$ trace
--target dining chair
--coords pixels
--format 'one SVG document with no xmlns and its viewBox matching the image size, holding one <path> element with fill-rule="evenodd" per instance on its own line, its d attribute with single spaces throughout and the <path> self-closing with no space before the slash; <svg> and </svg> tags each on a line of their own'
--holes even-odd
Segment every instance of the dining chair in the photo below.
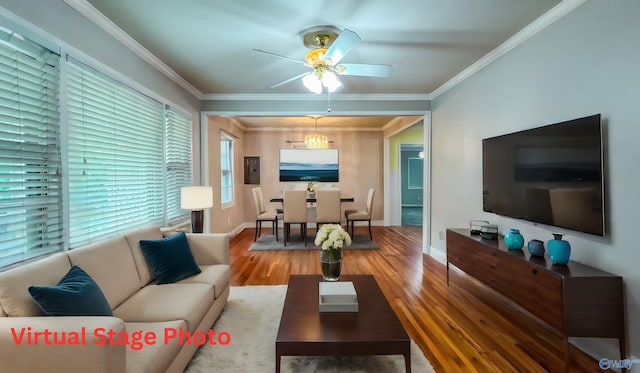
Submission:
<svg viewBox="0 0 640 373">
<path fill-rule="evenodd" d="M 339 189 L 321 189 L 316 191 L 316 223 L 318 230 L 321 224 L 341 224 L 341 193 Z"/>
<path fill-rule="evenodd" d="M 354 237 L 354 221 L 368 221 L 368 226 L 370 239 L 373 240 L 372 236 L 371 225 L 372 212 L 373 200 L 375 192 L 375 188 L 370 188 L 368 191 L 367 201 L 366 206 L 366 210 L 346 210 L 345 213 L 347 232 L 349 231 L 349 222 L 351 222 L 351 236 Z"/>
<path fill-rule="evenodd" d="M 306 248 L 307 215 L 307 190 L 285 190 L 283 194 L 283 211 L 284 233 L 284 247 L 290 238 L 291 224 L 300 224 L 301 235 Z"/>
<path fill-rule="evenodd" d="M 256 212 L 256 230 L 254 238 L 254 242 L 256 241 L 261 230 L 261 223 L 264 221 L 272 221 L 272 226 L 273 232 L 276 238 L 276 242 L 278 239 L 278 215 L 276 211 L 266 210 L 263 196 L 261 187 L 254 187 L 252 191 L 254 205 Z"/>
</svg>

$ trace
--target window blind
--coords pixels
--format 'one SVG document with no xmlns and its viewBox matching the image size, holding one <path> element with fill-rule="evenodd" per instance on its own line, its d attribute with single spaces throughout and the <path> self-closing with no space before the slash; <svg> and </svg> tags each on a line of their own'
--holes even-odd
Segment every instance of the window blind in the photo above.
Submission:
<svg viewBox="0 0 640 373">
<path fill-rule="evenodd" d="M 188 219 L 190 212 L 186 210 L 182 210 L 180 206 L 180 188 L 192 185 L 192 167 L 191 163 L 192 147 L 192 118 L 169 107 L 165 110 L 166 136 L 166 186 L 167 220 L 172 223 L 182 219 Z"/>
<path fill-rule="evenodd" d="M 150 224 L 161 224 L 163 220 L 164 203 L 163 120 L 164 105 L 117 81 L 71 58 L 68 64 L 68 148 L 69 170 L 69 239 L 71 248 L 116 235 L 124 231 Z"/>
<path fill-rule="evenodd" d="M 14 37 L 3 38 L 4 42 L 0 44 L 0 267 L 47 253 L 63 249 L 59 130 L 59 73 L 58 66 L 59 56 L 21 37 L 16 39 L 19 43 L 18 49 L 10 42 Z M 10 31 L 4 28 L 1 33 L 9 35 Z"/>
</svg>

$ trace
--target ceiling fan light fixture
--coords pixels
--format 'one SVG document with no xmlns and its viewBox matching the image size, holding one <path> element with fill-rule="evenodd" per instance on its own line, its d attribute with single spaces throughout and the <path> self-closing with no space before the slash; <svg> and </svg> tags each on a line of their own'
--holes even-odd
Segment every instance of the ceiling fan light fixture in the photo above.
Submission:
<svg viewBox="0 0 640 373">
<path fill-rule="evenodd" d="M 312 92 L 318 94 L 322 93 L 322 83 L 320 79 L 316 76 L 315 71 L 304 76 L 302 80 L 305 87 L 311 91 Z"/>
<path fill-rule="evenodd" d="M 336 75 L 333 71 L 325 71 L 321 78 L 322 82 L 322 85 L 328 89 L 328 91 L 332 93 L 342 86 L 342 84 L 339 80 Z"/>
<path fill-rule="evenodd" d="M 302 80 L 304 85 L 312 92 L 318 94 L 322 93 L 323 87 L 327 88 L 328 92 L 332 93 L 339 88 L 343 86 L 335 73 L 326 67 L 317 67 L 311 72 L 304 76 Z"/>
</svg>

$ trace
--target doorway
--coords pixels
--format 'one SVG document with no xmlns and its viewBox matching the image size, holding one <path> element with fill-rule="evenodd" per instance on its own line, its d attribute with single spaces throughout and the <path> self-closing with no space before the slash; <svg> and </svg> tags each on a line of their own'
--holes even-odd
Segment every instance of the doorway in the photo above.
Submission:
<svg viewBox="0 0 640 373">
<path fill-rule="evenodd" d="M 400 179 L 401 183 L 400 187 L 401 199 L 401 225 L 406 226 L 423 226 L 423 202 L 424 158 L 424 144 L 400 144 Z"/>
</svg>

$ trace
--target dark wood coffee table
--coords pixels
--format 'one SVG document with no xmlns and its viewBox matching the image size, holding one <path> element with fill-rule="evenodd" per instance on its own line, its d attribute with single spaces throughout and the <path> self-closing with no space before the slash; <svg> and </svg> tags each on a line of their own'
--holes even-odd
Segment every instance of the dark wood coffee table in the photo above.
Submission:
<svg viewBox="0 0 640 373">
<path fill-rule="evenodd" d="M 410 339 L 379 287 L 373 275 L 342 275 L 340 281 L 353 281 L 358 298 L 359 313 L 335 313 L 319 312 L 319 282 L 323 281 L 321 275 L 290 275 L 281 321 L 276 339 L 276 373 L 280 372 L 281 356 L 344 356 L 367 355 L 404 355 L 406 373 L 411 373 L 410 352 Z"/>
</svg>

